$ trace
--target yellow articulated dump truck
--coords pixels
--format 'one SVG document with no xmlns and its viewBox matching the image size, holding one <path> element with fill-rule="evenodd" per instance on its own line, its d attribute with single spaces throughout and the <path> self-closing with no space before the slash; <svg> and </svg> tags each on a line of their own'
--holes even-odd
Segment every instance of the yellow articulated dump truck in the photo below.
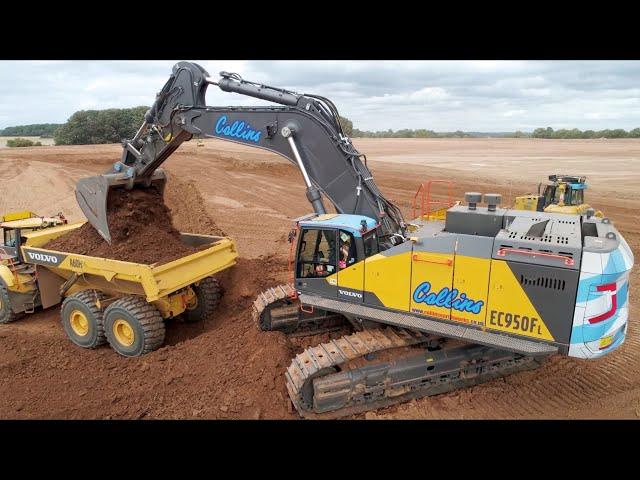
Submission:
<svg viewBox="0 0 640 480">
<path fill-rule="evenodd" d="M 214 275 L 234 265 L 238 256 L 235 244 L 230 238 L 182 233 L 181 238 L 184 243 L 199 248 L 197 252 L 163 264 L 140 264 L 41 248 L 50 241 L 82 226 L 84 222 L 69 224 L 61 215 L 54 217 L 38 217 L 28 211 L 2 217 L 0 245 L 0 323 L 8 323 L 40 308 L 47 308 L 61 303 L 61 319 L 65 331 L 72 342 L 84 348 L 93 348 L 108 342 L 115 351 L 125 356 L 138 356 L 157 349 L 163 344 L 165 335 L 165 320 L 180 316 L 187 322 L 199 321 L 211 315 L 220 301 L 221 289 Z"/>
</svg>

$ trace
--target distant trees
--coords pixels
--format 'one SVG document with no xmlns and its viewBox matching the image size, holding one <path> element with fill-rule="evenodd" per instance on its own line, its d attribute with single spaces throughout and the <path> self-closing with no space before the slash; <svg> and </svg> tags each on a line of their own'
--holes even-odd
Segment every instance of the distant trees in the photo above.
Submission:
<svg viewBox="0 0 640 480">
<path fill-rule="evenodd" d="M 47 124 L 35 124 L 7 127 L 4 129 L 0 129 L 0 136 L 38 136 L 47 138 L 51 138 L 56 130 L 62 124 L 45 123 Z"/>
<path fill-rule="evenodd" d="M 35 142 L 29 139 L 21 138 L 17 138 L 13 139 L 9 139 L 6 143 L 7 147 L 23 147 L 42 146 L 42 143 L 39 141 L 35 141 Z"/>
<path fill-rule="evenodd" d="M 133 137 L 143 121 L 144 115 L 148 108 L 144 106 L 131 108 L 98 110 L 84 110 L 76 112 L 69 118 L 67 122 L 55 131 L 54 140 L 56 145 L 89 144 L 119 143 L 124 139 Z"/>
<path fill-rule="evenodd" d="M 535 138 L 566 139 L 581 139 L 604 138 L 640 138 L 640 128 L 633 129 L 628 132 L 623 129 L 607 129 L 598 131 L 590 130 L 582 131 L 576 128 L 572 129 L 559 129 L 554 131 L 550 126 L 546 128 L 539 128 L 535 129 L 531 136 Z"/>
<path fill-rule="evenodd" d="M 352 121 L 345 117 L 339 116 L 339 120 L 345 135 L 350 136 L 348 137 L 352 136 L 353 130 L 353 125 Z"/>
<path fill-rule="evenodd" d="M 420 129 L 416 130 L 410 129 L 403 129 L 395 131 L 391 129 L 384 131 L 364 131 L 354 128 L 352 136 L 362 138 L 448 138 L 452 137 L 463 138 L 474 137 L 469 133 L 461 131 L 449 132 L 436 132 L 432 130 Z"/>
</svg>

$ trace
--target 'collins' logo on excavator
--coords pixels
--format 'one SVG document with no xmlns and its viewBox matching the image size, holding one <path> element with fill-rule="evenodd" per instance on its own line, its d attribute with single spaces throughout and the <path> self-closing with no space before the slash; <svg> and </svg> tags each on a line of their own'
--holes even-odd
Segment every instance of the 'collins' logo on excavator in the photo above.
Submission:
<svg viewBox="0 0 640 480">
<path fill-rule="evenodd" d="M 234 121 L 231 125 L 227 125 L 227 116 L 223 115 L 217 120 L 215 127 L 215 134 L 221 135 L 232 138 L 235 138 L 252 141 L 258 143 L 263 132 L 252 129 L 251 125 L 240 120 Z"/>
</svg>

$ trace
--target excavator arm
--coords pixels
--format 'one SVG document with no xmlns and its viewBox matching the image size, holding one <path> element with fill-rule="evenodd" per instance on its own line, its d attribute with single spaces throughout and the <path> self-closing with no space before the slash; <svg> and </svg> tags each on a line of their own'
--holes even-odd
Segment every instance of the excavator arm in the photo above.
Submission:
<svg viewBox="0 0 640 480">
<path fill-rule="evenodd" d="M 285 157 L 299 168 L 307 188 L 307 197 L 316 214 L 326 213 L 323 196 L 331 202 L 338 213 L 357 214 L 373 218 L 381 225 L 381 239 L 391 245 L 404 241 L 405 223 L 399 208 L 383 197 L 361 155 L 342 130 L 336 108 L 328 99 L 312 95 L 304 95 L 243 80 L 238 75 L 222 72 L 219 80 L 212 79 L 201 66 L 188 62 L 180 62 L 174 66 L 171 76 L 146 114 L 144 122 L 133 139 L 124 141 L 122 158 L 105 175 L 82 179 L 77 184 L 76 195 L 81 208 L 90 222 L 105 239 L 110 242 L 107 214 L 107 198 L 112 188 L 156 185 L 162 191 L 166 179 L 159 167 L 182 143 L 196 137 L 217 138 L 271 151 Z M 212 84 L 227 92 L 233 92 L 269 101 L 280 105 L 252 107 L 241 106 L 219 107 L 207 107 L 205 100 L 206 88 Z"/>
</svg>

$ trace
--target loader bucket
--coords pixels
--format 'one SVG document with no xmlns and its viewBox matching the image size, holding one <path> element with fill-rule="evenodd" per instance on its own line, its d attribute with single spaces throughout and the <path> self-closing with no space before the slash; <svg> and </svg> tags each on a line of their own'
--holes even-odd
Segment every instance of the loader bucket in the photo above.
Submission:
<svg viewBox="0 0 640 480">
<path fill-rule="evenodd" d="M 106 241 L 111 245 L 111 235 L 109 229 L 107 210 L 109 194 L 115 188 L 124 188 L 147 187 L 154 185 L 162 194 L 166 180 L 166 176 L 162 170 L 158 168 L 150 178 L 137 179 L 133 183 L 131 179 L 119 174 L 107 174 L 80 179 L 76 185 L 76 197 L 78 204 L 89 222 Z"/>
</svg>

